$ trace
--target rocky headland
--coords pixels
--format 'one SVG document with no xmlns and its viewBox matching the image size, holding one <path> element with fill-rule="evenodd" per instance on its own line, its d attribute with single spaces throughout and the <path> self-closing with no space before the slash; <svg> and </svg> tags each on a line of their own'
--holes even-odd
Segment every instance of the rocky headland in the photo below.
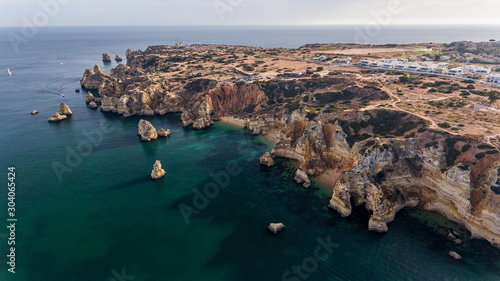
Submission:
<svg viewBox="0 0 500 281">
<path fill-rule="evenodd" d="M 437 212 L 467 228 L 472 238 L 485 239 L 500 248 L 500 153 L 494 141 L 481 136 L 443 129 L 431 118 L 396 107 L 401 93 L 374 79 L 367 79 L 359 73 L 337 73 L 288 79 L 281 77 L 248 82 L 235 79 L 220 80 L 215 77 L 224 75 L 223 65 L 251 56 L 255 57 L 255 66 L 241 63 L 232 69 L 231 75 L 251 76 L 245 71 L 280 59 L 270 56 L 271 51 L 257 48 L 233 47 L 193 48 L 177 49 L 166 46 L 153 46 L 144 51 L 127 50 L 127 65 L 119 65 L 108 74 L 98 66 L 86 70 L 81 81 L 82 88 L 98 91 L 99 97 L 88 94 L 84 101 L 100 104 L 102 111 L 128 116 L 147 116 L 180 113 L 182 125 L 202 130 L 225 117 L 236 117 L 244 120 L 245 128 L 254 134 L 270 135 L 277 142 L 272 151 L 260 159 L 261 165 L 272 166 L 276 157 L 296 160 L 300 164 L 293 178 L 307 189 L 312 185 L 310 179 L 333 170 L 340 175 L 332 184 L 333 194 L 329 206 L 344 216 L 349 216 L 355 207 L 363 206 L 372 213 L 367 225 L 370 231 L 388 232 L 388 225 L 402 208 L 419 206 L 427 210 Z M 139 134 L 144 142 L 155 139 L 160 135 L 148 121 L 140 120 Z M 406 83 L 395 79 L 389 80 L 397 87 L 406 87 Z M 388 77 L 370 72 L 371 77 Z M 203 61 L 206 65 L 195 65 L 193 61 Z M 467 83 L 463 82 L 460 87 L 465 88 Z"/>
</svg>

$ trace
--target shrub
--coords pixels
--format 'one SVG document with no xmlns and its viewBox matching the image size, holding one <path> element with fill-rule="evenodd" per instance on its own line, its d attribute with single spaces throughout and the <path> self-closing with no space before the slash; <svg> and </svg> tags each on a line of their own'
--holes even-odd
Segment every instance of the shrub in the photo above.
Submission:
<svg viewBox="0 0 500 281">
<path fill-rule="evenodd" d="M 461 151 L 464 153 L 468 151 L 472 146 L 468 144 L 463 146 Z"/>
<path fill-rule="evenodd" d="M 484 145 L 480 145 L 479 144 L 478 149 L 495 149 L 495 147 L 491 145 L 487 144 L 482 144 Z"/>
<path fill-rule="evenodd" d="M 486 154 L 484 153 L 479 153 L 474 156 L 478 159 L 480 159 L 486 156 Z"/>
<path fill-rule="evenodd" d="M 452 127 L 449 123 L 445 122 L 440 123 L 438 125 L 439 127 L 447 129 Z"/>
</svg>

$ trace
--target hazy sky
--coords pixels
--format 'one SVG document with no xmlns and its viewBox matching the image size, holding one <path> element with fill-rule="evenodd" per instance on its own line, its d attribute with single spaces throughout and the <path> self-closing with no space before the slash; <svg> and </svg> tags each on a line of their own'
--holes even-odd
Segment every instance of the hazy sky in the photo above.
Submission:
<svg viewBox="0 0 500 281">
<path fill-rule="evenodd" d="M 0 0 L 0 26 L 23 26 L 27 21 L 39 26 L 129 25 L 317 25 L 340 24 L 363 24 L 380 22 L 387 24 L 500 24 L 500 0 L 330 0 L 180 0 L 176 1 L 170 0 Z M 42 8 L 41 3 L 49 3 L 51 8 Z"/>
</svg>

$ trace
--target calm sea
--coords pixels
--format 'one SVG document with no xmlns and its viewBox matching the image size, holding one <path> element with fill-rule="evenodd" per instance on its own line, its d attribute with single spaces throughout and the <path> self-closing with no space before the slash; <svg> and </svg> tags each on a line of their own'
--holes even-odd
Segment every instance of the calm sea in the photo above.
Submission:
<svg viewBox="0 0 500 281">
<path fill-rule="evenodd" d="M 353 42 L 353 27 L 279 28 L 151 27 L 45 28 L 22 44 L 16 53 L 7 38 L 9 32 L 20 34 L 21 29 L 0 29 L 0 180 L 4 185 L 0 195 L 0 280 L 30 281 L 147 280 L 282 280 L 284 274 L 291 280 L 500 280 L 500 251 L 483 241 L 472 241 L 457 247 L 436 232 L 456 227 L 438 215 L 418 210 L 403 210 L 390 225 L 390 232 L 383 235 L 367 232 L 368 213 L 360 207 L 347 219 L 326 208 L 331 192 L 330 188 L 317 182 L 309 191 L 292 182 L 294 163 L 280 159 L 276 168 L 262 169 L 257 158 L 273 146 L 261 137 L 256 137 L 235 126 L 220 123 L 204 132 L 181 128 L 178 115 L 147 118 L 158 128 L 172 129 L 172 137 L 142 144 L 136 136 L 138 117 L 125 118 L 86 108 L 83 93 L 75 93 L 84 70 L 100 63 L 102 52 L 124 56 L 127 48 L 142 49 L 154 44 L 171 44 L 179 38 L 186 43 L 207 43 L 253 45 L 268 47 L 294 47 L 313 42 Z M 442 27 L 438 28 L 390 27 L 373 38 L 373 43 L 447 42 L 455 40 L 486 40 L 500 37 L 499 28 Z M 16 275 L 7 272 L 7 169 L 16 166 Z M 46 120 L 65 101 L 75 113 L 69 120 L 53 125 Z M 153 182 L 148 178 L 155 160 L 161 160 L 167 173 L 163 179 Z M 265 232 L 270 222 L 284 222 L 288 228 L 277 237 Z M 314 251 L 329 241 L 336 246 L 329 252 L 321 250 L 322 260 L 315 258 Z M 179 210 L 179 206 L 197 207 L 187 223 Z M 452 249 L 463 255 L 463 261 L 452 261 L 447 255 Z M 53 169 L 64 165 L 65 169 L 60 180 Z M 195 195 L 206 190 L 212 199 Z M 29 115 L 32 110 L 40 110 L 39 115 Z M 114 64 L 103 66 L 108 72 Z M 7 75 L 7 66 L 12 72 L 12 76 Z M 295 266 L 303 266 L 297 274 Z"/>
</svg>

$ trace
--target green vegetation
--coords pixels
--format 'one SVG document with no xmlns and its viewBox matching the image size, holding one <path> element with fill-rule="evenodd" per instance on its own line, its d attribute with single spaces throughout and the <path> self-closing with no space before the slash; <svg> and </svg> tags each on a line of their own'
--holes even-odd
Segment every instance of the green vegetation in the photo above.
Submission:
<svg viewBox="0 0 500 281">
<path fill-rule="evenodd" d="M 500 99 L 500 92 L 496 91 L 490 91 L 488 94 L 488 98 L 491 104 L 492 103 L 493 103 Z"/>
<path fill-rule="evenodd" d="M 487 144 L 482 144 L 484 145 L 480 145 L 476 148 L 481 149 L 495 149 L 495 147 L 491 145 Z"/>
<path fill-rule="evenodd" d="M 449 138 L 445 140 L 445 141 L 447 145 L 447 152 L 446 156 L 447 166 L 453 166 L 457 158 L 457 157 L 461 155 L 461 152 L 455 149 L 456 142 L 463 141 L 465 140 L 461 138 Z"/>
<path fill-rule="evenodd" d="M 438 126 L 445 129 L 448 129 L 452 127 L 449 123 L 445 122 L 441 122 L 443 123 L 439 123 Z"/>
<path fill-rule="evenodd" d="M 461 151 L 463 152 L 461 153 L 464 153 L 468 151 L 472 146 L 468 144 L 463 146 Z"/>
<path fill-rule="evenodd" d="M 486 154 L 481 152 L 481 153 L 476 154 L 475 157 L 478 159 L 480 159 L 486 156 Z"/>
</svg>

